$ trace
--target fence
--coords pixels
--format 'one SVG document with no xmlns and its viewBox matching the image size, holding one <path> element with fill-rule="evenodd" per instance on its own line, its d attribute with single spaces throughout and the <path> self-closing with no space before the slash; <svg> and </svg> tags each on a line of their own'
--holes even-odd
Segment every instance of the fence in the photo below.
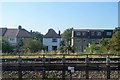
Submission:
<svg viewBox="0 0 120 80">
<path fill-rule="evenodd" d="M 90 73 L 96 72 L 95 73 L 95 75 L 102 71 L 106 74 L 105 75 L 104 78 L 100 78 L 101 80 L 106 79 L 120 79 L 120 55 L 110 54 L 103 54 L 105 55 L 100 54 L 88 55 L 90 54 L 82 55 L 84 54 L 78 55 L 73 54 L 69 55 L 59 54 L 60 55 L 55 54 L 51 55 L 47 54 L 48 55 L 41 55 L 43 56 L 39 58 L 29 59 L 24 59 L 20 57 L 10 61 L 9 59 L 2 59 L 3 61 L 2 68 L 3 72 L 6 71 L 17 71 L 18 77 L 19 80 L 22 80 L 23 78 L 24 73 L 22 73 L 27 71 L 34 72 L 39 72 L 41 73 L 41 77 L 37 79 L 39 80 L 40 79 L 44 80 L 48 79 L 57 80 L 55 79 L 69 80 L 67 79 L 73 80 L 82 79 L 80 80 L 86 79 L 90 79 L 92 78 Z M 52 74 L 48 73 L 51 71 L 55 71 L 60 72 L 59 78 L 57 77 L 51 77 L 53 78 L 47 77 Z M 84 76 L 78 78 L 78 76 L 74 77 L 73 75 L 78 71 L 79 72 L 78 75 L 80 74 Z M 115 77 L 117 74 L 117 77 L 111 78 L 112 72 L 115 73 Z M 59 56 L 59 58 L 50 58 L 50 56 Z M 96 58 L 91 58 L 91 56 L 100 56 Z M 84 56 L 84 58 L 79 58 L 79 56 Z M 53 74 L 57 74 L 55 73 L 53 72 Z M 3 78 L 3 80 L 5 79 L 7 78 Z M 33 73 L 29 74 L 32 75 Z M 76 57 L 78 58 L 73 58 Z M 33 78 L 32 76 L 31 78 Z M 70 57 L 71 56 L 73 57 Z M 82 73 L 84 74 L 81 74 Z"/>
</svg>

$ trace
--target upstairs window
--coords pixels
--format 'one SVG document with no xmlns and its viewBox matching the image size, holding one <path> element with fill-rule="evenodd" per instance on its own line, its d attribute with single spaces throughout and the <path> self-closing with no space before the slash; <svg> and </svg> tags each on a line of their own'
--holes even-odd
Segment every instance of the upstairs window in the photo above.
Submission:
<svg viewBox="0 0 120 80">
<path fill-rule="evenodd" d="M 10 41 L 14 41 L 14 38 L 10 38 Z"/>
<path fill-rule="evenodd" d="M 91 35 L 94 36 L 95 34 L 95 32 L 91 32 Z"/>
<path fill-rule="evenodd" d="M 112 32 L 107 32 L 106 34 L 107 36 L 111 36 L 112 34 Z"/>
<path fill-rule="evenodd" d="M 53 38 L 52 41 L 53 42 L 57 42 L 57 38 Z"/>
<path fill-rule="evenodd" d="M 81 32 L 76 32 L 76 36 L 80 36 L 81 34 Z"/>
<path fill-rule="evenodd" d="M 101 36 L 101 32 L 97 32 L 97 36 Z"/>
<path fill-rule="evenodd" d="M 82 35 L 85 36 L 86 34 L 86 32 L 82 32 Z"/>
</svg>

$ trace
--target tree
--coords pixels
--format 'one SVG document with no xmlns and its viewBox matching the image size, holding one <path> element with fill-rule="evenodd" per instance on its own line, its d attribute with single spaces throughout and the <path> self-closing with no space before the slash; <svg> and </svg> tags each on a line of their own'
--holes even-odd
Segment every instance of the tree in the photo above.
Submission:
<svg viewBox="0 0 120 80">
<path fill-rule="evenodd" d="M 41 43 L 43 40 L 43 34 L 40 34 L 42 33 L 35 31 L 37 32 L 32 32 L 32 38 L 40 41 Z"/>
<path fill-rule="evenodd" d="M 73 28 L 68 28 L 70 29 L 66 29 L 62 34 L 62 36 L 63 40 L 67 42 L 70 41 L 71 44 L 71 42 L 72 32 Z"/>
<path fill-rule="evenodd" d="M 66 50 L 74 52 L 73 48 L 74 50 L 74 48 L 69 45 L 71 45 L 71 41 L 72 33 L 73 28 L 68 28 L 70 29 L 66 29 L 62 34 L 62 39 L 63 39 L 60 44 L 59 50 L 62 54 L 63 53 L 68 51 Z"/>
<path fill-rule="evenodd" d="M 2 41 L 1 40 L 0 42 L 2 42 L 2 51 L 4 53 L 8 53 L 13 52 L 13 46 L 9 43 L 7 39 L 3 38 L 2 37 Z"/>
<path fill-rule="evenodd" d="M 34 39 L 30 39 L 26 41 L 25 42 L 23 46 L 23 48 L 27 53 L 28 51 L 33 52 L 37 52 L 43 50 L 43 46 L 41 42 L 38 40 Z"/>
<path fill-rule="evenodd" d="M 60 43 L 60 46 L 58 50 L 62 53 L 66 52 L 67 50 L 67 48 L 65 44 L 65 41 L 62 40 Z"/>
<path fill-rule="evenodd" d="M 110 45 L 111 47 L 110 43 L 110 39 L 108 38 L 104 38 L 100 40 L 100 45 L 102 50 L 106 51 L 110 50 Z"/>
<path fill-rule="evenodd" d="M 112 50 L 120 51 L 120 27 L 116 28 L 115 27 L 114 33 L 110 41 L 111 46 Z"/>
</svg>

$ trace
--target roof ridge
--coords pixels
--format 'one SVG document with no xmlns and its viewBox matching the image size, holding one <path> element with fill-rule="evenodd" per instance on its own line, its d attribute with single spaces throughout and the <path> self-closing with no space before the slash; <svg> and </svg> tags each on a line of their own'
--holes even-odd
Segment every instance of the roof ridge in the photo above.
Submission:
<svg viewBox="0 0 120 80">
<path fill-rule="evenodd" d="M 50 28 L 46 34 L 45 33 L 44 38 L 60 38 L 61 36 L 54 31 L 54 30 Z"/>
</svg>

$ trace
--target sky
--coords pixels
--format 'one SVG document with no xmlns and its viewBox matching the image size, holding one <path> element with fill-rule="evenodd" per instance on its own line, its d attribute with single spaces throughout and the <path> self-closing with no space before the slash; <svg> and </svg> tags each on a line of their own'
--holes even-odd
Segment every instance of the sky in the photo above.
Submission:
<svg viewBox="0 0 120 80">
<path fill-rule="evenodd" d="M 62 32 L 66 29 L 74 27 L 72 28 L 76 29 L 113 29 L 118 26 L 118 3 L 116 2 L 2 2 L 4 3 L 0 3 L 1 7 L 0 6 L 1 16 L 0 26 L 10 28 L 18 28 L 19 24 L 20 25 L 25 29 L 29 31 L 31 30 L 41 32 L 42 34 L 46 34 L 49 28 L 53 28 L 57 33 L 59 29 Z"/>
</svg>

